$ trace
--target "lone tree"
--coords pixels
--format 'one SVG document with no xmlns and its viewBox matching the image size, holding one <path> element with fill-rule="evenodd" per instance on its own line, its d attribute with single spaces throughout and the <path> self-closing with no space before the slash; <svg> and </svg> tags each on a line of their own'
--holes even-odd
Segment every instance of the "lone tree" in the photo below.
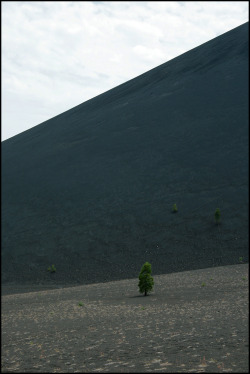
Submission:
<svg viewBox="0 0 250 374">
<path fill-rule="evenodd" d="M 153 278 L 151 275 L 152 270 L 151 269 L 151 264 L 147 262 L 142 266 L 139 276 L 139 282 L 138 284 L 140 293 L 144 293 L 144 296 L 147 296 L 147 293 L 151 291 L 153 287 L 154 283 Z"/>
<path fill-rule="evenodd" d="M 220 210 L 219 208 L 216 208 L 214 216 L 215 218 L 215 222 L 218 224 L 220 220 L 221 215 Z"/>
</svg>

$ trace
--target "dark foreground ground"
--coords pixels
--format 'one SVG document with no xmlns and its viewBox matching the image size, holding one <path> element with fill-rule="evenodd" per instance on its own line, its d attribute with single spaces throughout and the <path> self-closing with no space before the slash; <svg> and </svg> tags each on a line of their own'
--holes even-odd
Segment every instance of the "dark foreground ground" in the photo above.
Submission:
<svg viewBox="0 0 250 374">
<path fill-rule="evenodd" d="M 138 279 L 134 279 L 40 291 L 37 285 L 36 292 L 30 288 L 22 289 L 23 293 L 15 293 L 14 288 L 2 287 L 2 359 L 1 366 L 2 372 L 166 372 L 233 372 L 237 373 L 249 371 L 248 296 L 248 264 L 227 266 L 154 276 L 155 284 L 154 291 L 147 298 L 138 293 Z"/>
</svg>

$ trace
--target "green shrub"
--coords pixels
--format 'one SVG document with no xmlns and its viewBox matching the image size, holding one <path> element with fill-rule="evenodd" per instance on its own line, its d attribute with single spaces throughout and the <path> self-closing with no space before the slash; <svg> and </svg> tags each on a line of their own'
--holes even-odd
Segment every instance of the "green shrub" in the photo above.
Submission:
<svg viewBox="0 0 250 374">
<path fill-rule="evenodd" d="M 220 220 L 221 216 L 221 213 L 219 208 L 216 208 L 214 216 L 215 218 L 215 222 L 218 224 Z"/>
<path fill-rule="evenodd" d="M 51 273 L 56 272 L 56 269 L 54 265 L 50 266 L 49 266 L 47 270 L 51 272 Z"/>
<path fill-rule="evenodd" d="M 173 204 L 172 211 L 174 213 L 176 213 L 178 211 L 177 206 L 176 204 Z"/>
<path fill-rule="evenodd" d="M 147 296 L 148 292 L 149 292 L 152 290 L 154 283 L 153 278 L 151 275 L 152 270 L 151 269 L 151 264 L 147 262 L 142 266 L 139 276 L 139 282 L 138 284 L 140 293 L 144 293 L 144 296 Z"/>
</svg>

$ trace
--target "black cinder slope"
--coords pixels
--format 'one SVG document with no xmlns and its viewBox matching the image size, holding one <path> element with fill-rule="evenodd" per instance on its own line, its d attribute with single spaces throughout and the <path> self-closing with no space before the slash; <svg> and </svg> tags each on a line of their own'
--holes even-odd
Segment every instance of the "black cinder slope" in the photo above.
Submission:
<svg viewBox="0 0 250 374">
<path fill-rule="evenodd" d="M 88 283 L 127 278 L 137 277 L 143 263 L 148 260 L 152 265 L 153 274 L 157 274 L 238 263 L 239 257 L 248 262 L 248 22 L 164 64 L 2 143 L 2 282 L 70 284 L 75 282 Z M 214 213 L 217 206 L 221 211 L 221 223 L 217 226 L 214 221 Z M 58 271 L 52 274 L 46 270 L 52 263 Z M 173 203 L 177 204 L 178 212 L 173 215 L 171 211 Z"/>
</svg>

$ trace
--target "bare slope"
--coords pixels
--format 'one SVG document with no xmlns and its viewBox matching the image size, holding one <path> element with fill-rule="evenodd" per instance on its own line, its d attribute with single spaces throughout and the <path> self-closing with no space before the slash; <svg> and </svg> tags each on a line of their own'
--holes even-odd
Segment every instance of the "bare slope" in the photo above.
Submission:
<svg viewBox="0 0 250 374">
<path fill-rule="evenodd" d="M 75 282 L 88 283 L 136 277 L 144 260 L 151 261 L 154 275 L 164 273 L 238 263 L 240 255 L 248 262 L 248 22 L 164 64 L 2 143 L 2 282 L 65 283 Z M 222 220 L 219 226 L 215 226 L 213 215 L 217 207 L 221 208 Z M 57 272 L 51 275 L 46 270 L 50 264 L 55 264 Z M 178 214 L 171 214 L 172 203 L 178 204 Z"/>
</svg>

